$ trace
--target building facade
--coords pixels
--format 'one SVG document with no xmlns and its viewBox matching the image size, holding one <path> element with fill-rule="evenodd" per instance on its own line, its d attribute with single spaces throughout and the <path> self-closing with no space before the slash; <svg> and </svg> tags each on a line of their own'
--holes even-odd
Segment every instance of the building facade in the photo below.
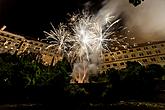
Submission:
<svg viewBox="0 0 165 110">
<path fill-rule="evenodd" d="M 116 50 L 112 52 L 106 52 L 101 56 L 102 60 L 100 65 L 98 68 L 98 69 L 101 73 L 105 71 L 110 68 L 112 68 L 121 69 L 126 67 L 126 62 L 129 61 L 136 61 L 142 64 L 142 65 L 155 64 L 165 65 L 165 41 L 161 41 L 157 42 L 151 42 L 140 44 L 137 45 L 129 49 L 122 49 Z M 40 54 L 44 65 L 54 65 L 60 60 L 62 60 L 63 56 L 59 54 L 57 54 L 57 48 L 53 46 L 51 47 L 50 48 L 50 44 L 44 43 L 39 41 L 31 40 L 26 39 L 22 36 L 14 34 L 1 30 L 0 31 L 0 53 L 8 53 L 20 55 L 22 53 L 26 52 L 30 53 L 30 52 L 38 54 Z"/>
<path fill-rule="evenodd" d="M 165 41 L 159 41 L 157 42 L 151 42 L 140 44 L 137 45 L 129 49 L 125 49 L 112 52 L 106 53 L 104 53 L 102 57 L 103 61 L 100 66 L 99 68 L 101 72 L 103 72 L 110 68 L 112 68 L 121 69 L 126 67 L 126 62 L 129 61 L 136 61 L 143 65 L 154 64 L 156 64 L 165 65 Z"/>
<path fill-rule="evenodd" d="M 18 35 L 14 34 L 4 31 L 0 30 L 0 53 L 6 53 L 15 54 L 19 55 L 25 52 L 31 53 L 30 52 L 38 54 L 42 55 L 41 56 L 42 61 L 44 65 L 52 65 L 50 64 L 56 65 L 54 64 L 58 62 L 58 61 L 62 59 L 62 56 L 56 53 L 56 49 L 57 48 L 53 47 L 48 48 L 49 44 L 38 41 L 25 39 L 23 36 Z"/>
</svg>

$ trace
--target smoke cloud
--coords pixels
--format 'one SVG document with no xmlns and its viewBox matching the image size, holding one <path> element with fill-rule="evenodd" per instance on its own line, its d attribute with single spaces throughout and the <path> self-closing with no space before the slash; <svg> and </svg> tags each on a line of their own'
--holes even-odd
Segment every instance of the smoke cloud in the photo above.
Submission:
<svg viewBox="0 0 165 110">
<path fill-rule="evenodd" d="M 128 27 L 128 28 L 132 34 L 132 36 L 136 38 L 137 42 L 156 41 L 161 40 L 165 40 L 165 11 L 164 13 L 165 7 L 165 0 L 145 0 L 139 6 L 135 7 L 131 4 L 130 4 L 128 0 L 107 0 L 103 2 L 103 6 L 98 12 L 97 16 L 101 18 L 105 18 L 105 16 L 110 15 L 115 16 L 116 18 L 120 16 L 121 17 L 122 15 L 122 18 L 126 27 Z"/>
<path fill-rule="evenodd" d="M 102 4 L 102 8 L 101 8 L 97 11 L 96 16 L 97 23 L 99 23 L 99 26 L 104 26 L 100 28 L 104 29 L 105 24 L 107 24 L 107 19 L 110 15 L 113 19 L 114 20 L 121 18 L 122 20 L 122 25 L 124 24 L 132 34 L 132 37 L 135 37 L 137 43 L 138 42 L 143 42 L 159 40 L 165 40 L 165 15 L 163 11 L 165 10 L 165 0 L 146 0 L 140 5 L 136 7 L 129 3 L 129 0 L 105 0 Z M 77 59 L 77 63 L 74 63 L 73 71 L 72 75 L 75 81 L 79 83 L 89 82 L 88 81 L 88 79 L 90 75 L 98 73 L 97 69 L 99 64 L 101 63 L 101 59 L 99 56 L 102 50 L 101 49 L 103 48 L 97 49 L 96 48 L 93 52 L 90 48 L 84 49 L 82 47 L 82 55 L 80 55 L 80 59 Z M 80 32 L 80 35 L 83 38 L 87 39 L 85 43 L 83 42 L 82 41 L 83 45 L 87 43 L 86 42 L 90 44 L 92 42 L 87 42 L 91 40 L 86 36 L 92 36 L 92 34 L 89 34 L 91 32 L 89 23 L 92 24 L 96 23 L 94 22 L 89 22 L 87 26 L 86 22 L 85 24 L 85 28 L 83 24 L 81 27 L 83 26 L 83 31 Z M 90 2 L 84 4 L 88 7 L 90 7 Z M 85 57 L 88 52 L 88 59 Z M 78 33 L 81 28 L 80 29 L 78 27 Z M 88 34 L 84 34 L 84 32 L 89 33 Z M 96 46 L 98 44 L 100 43 L 96 42 Z M 94 45 L 95 45 L 95 44 L 91 44 Z"/>
</svg>

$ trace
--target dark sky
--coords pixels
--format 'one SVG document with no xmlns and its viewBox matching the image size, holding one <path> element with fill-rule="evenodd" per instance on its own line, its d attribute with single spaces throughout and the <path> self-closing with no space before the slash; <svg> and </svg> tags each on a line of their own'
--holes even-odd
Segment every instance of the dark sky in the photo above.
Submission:
<svg viewBox="0 0 165 110">
<path fill-rule="evenodd" d="M 19 34 L 25 36 L 33 37 L 35 38 L 44 36 L 43 31 L 45 30 L 47 31 L 52 28 L 51 27 L 50 22 L 52 22 L 55 26 L 62 22 L 66 20 L 66 15 L 68 12 L 71 13 L 82 9 L 84 5 L 83 4 L 88 0 L 0 0 L 0 26 L 6 25 L 8 27 L 4 30 L 14 33 Z"/>
</svg>

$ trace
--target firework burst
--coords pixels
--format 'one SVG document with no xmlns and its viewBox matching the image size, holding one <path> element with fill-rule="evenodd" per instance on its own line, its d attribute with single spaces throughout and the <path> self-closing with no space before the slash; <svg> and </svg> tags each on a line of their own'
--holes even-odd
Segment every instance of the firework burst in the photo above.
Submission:
<svg viewBox="0 0 165 110">
<path fill-rule="evenodd" d="M 96 16 L 92 15 L 89 14 L 84 11 L 82 14 L 73 14 L 67 25 L 61 24 L 59 25 L 57 29 L 56 30 L 52 24 L 51 24 L 53 28 L 54 29 L 49 32 L 44 32 L 47 34 L 47 38 L 50 39 L 51 37 L 51 45 L 46 48 L 48 48 L 52 46 L 54 46 L 58 48 L 57 54 L 58 53 L 59 53 L 68 57 L 68 59 L 72 64 L 74 60 L 75 61 L 77 61 L 74 63 L 80 63 L 83 68 L 85 67 L 83 62 L 88 62 L 84 64 L 86 65 L 89 64 L 93 64 L 93 60 L 91 63 L 91 58 L 95 56 L 95 57 L 99 57 L 102 53 L 104 51 L 110 51 L 109 46 L 111 42 L 115 42 L 120 43 L 120 40 L 117 40 L 117 38 L 112 38 L 112 37 L 115 33 L 112 28 L 112 27 L 120 21 L 120 19 L 115 20 L 115 16 L 106 16 L 105 20 L 100 21 Z M 88 73 L 86 71 L 89 70 L 85 68 L 83 72 L 79 71 L 77 71 L 77 73 L 79 77 L 80 82 L 84 82 L 83 81 Z M 80 75 L 80 73 L 85 73 L 84 75 Z M 81 79 L 80 76 L 84 76 Z"/>
</svg>

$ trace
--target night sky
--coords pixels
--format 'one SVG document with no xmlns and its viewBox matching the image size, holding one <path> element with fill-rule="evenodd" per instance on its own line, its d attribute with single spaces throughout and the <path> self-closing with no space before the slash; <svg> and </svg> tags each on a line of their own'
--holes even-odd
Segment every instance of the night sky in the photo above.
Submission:
<svg viewBox="0 0 165 110">
<path fill-rule="evenodd" d="M 84 3 L 88 2 L 86 1 L 88 0 L 1 0 L 0 3 L 0 26 L 6 25 L 7 27 L 5 30 L 13 33 L 29 37 L 37 38 L 40 37 L 42 38 L 44 35 L 43 30 L 50 31 L 48 30 L 51 29 L 50 21 L 51 22 L 56 26 L 61 22 L 65 22 L 67 18 L 67 13 L 72 13 L 76 11 L 80 10 L 84 7 Z M 96 1 L 95 4 L 97 4 Z M 99 1 L 101 0 L 96 0 Z"/>
</svg>

